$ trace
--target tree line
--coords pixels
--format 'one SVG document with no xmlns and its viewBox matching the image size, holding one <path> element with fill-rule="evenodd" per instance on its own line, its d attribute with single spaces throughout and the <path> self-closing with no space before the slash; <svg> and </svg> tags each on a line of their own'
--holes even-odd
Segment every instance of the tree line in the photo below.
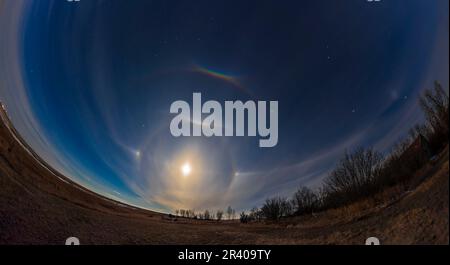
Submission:
<svg viewBox="0 0 450 265">
<path fill-rule="evenodd" d="M 420 97 L 419 103 L 426 119 L 425 123 L 417 125 L 411 129 L 408 137 L 395 145 L 387 156 L 371 148 L 358 148 L 352 152 L 347 151 L 323 182 L 319 189 L 313 190 L 307 187 L 300 187 L 291 198 L 277 197 L 267 199 L 261 208 L 254 208 L 249 213 L 243 212 L 239 215 L 242 223 L 261 220 L 278 220 L 284 217 L 310 214 L 346 205 L 379 193 L 384 189 L 410 180 L 414 173 L 422 167 L 431 159 L 441 152 L 448 145 L 449 105 L 448 92 L 444 90 L 440 84 L 436 82 L 433 89 L 427 89 Z"/>
<path fill-rule="evenodd" d="M 230 206 L 225 210 L 227 211 L 219 210 L 215 211 L 215 212 L 207 209 L 203 211 L 197 211 L 189 209 L 190 210 L 182 209 L 178 209 L 174 210 L 175 216 L 179 217 L 196 219 L 207 220 L 216 220 L 220 221 L 226 218 L 230 220 L 236 219 L 236 211 Z"/>
<path fill-rule="evenodd" d="M 249 211 L 240 213 L 239 220 L 243 223 L 265 220 L 278 220 L 284 217 L 304 215 L 340 207 L 374 195 L 389 187 L 407 182 L 411 177 L 431 159 L 441 152 L 448 145 L 449 125 L 449 96 L 439 83 L 435 82 L 433 89 L 428 89 L 420 96 L 419 103 L 426 119 L 423 124 L 419 124 L 410 129 L 409 136 L 398 142 L 386 156 L 370 147 L 366 148 L 360 147 L 350 152 L 346 151 L 335 167 L 324 180 L 321 187 L 316 190 L 306 187 L 299 187 L 291 198 L 281 197 L 268 198 L 260 208 L 255 207 Z M 175 215 L 180 217 L 207 220 L 223 220 L 225 217 L 230 220 L 236 219 L 236 210 L 229 206 L 226 211 L 220 210 L 214 212 L 209 210 L 199 211 L 179 209 L 175 211 Z"/>
</svg>

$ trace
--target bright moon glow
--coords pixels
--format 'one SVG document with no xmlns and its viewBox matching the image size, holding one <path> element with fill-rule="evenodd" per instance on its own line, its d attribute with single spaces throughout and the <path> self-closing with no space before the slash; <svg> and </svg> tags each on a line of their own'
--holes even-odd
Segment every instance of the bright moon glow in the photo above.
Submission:
<svg viewBox="0 0 450 265">
<path fill-rule="evenodd" d="M 183 176 L 187 177 L 186 176 L 190 175 L 191 171 L 192 171 L 192 167 L 191 167 L 190 163 L 186 162 L 186 164 L 185 162 L 181 168 L 181 171 L 183 175 Z"/>
</svg>

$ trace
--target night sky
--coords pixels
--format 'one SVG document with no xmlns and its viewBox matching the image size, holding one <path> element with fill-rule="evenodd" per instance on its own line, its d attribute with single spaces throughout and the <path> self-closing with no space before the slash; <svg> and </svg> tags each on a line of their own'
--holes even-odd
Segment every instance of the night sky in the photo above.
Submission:
<svg viewBox="0 0 450 265">
<path fill-rule="evenodd" d="M 317 188 L 345 151 L 361 146 L 371 146 L 384 153 L 415 124 L 423 120 L 417 100 L 418 95 L 437 79 L 448 89 L 448 0 L 384 0 L 370 3 L 365 0 L 250 1 L 86 0 L 71 3 L 64 0 L 0 0 L 0 95 L 14 124 L 25 139 L 48 163 L 78 183 L 108 197 L 141 207 L 168 212 L 177 208 L 222 209 L 230 205 L 239 210 L 257 207 L 269 196 L 289 196 L 301 185 Z M 192 102 L 192 92 L 201 92 L 204 100 L 259 100 L 279 102 L 279 141 L 275 148 L 258 147 L 259 137 L 173 137 L 168 127 L 174 115 L 169 112 L 171 103 L 177 100 Z M 190 176 L 180 176 L 180 169 L 187 160 L 192 168 Z"/>
</svg>

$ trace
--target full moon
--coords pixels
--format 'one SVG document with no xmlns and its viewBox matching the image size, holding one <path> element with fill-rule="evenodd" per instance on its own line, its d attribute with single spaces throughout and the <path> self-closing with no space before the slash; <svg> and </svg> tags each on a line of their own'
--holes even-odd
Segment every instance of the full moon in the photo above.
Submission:
<svg viewBox="0 0 450 265">
<path fill-rule="evenodd" d="M 189 176 L 192 170 L 192 168 L 189 162 L 187 162 L 183 164 L 181 168 L 181 171 L 182 175 L 186 177 L 187 176 Z"/>
</svg>

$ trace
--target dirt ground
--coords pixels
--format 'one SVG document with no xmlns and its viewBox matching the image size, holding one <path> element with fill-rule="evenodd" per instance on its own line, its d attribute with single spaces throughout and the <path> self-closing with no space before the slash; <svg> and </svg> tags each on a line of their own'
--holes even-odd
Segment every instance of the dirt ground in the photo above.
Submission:
<svg viewBox="0 0 450 265">
<path fill-rule="evenodd" d="M 189 220 L 181 218 L 170 218 L 166 215 L 125 206 L 103 198 L 80 187 L 51 170 L 46 168 L 44 163 L 23 144 L 19 144 L 20 140 L 3 113 L 0 125 L 0 244 L 63 244 L 68 237 L 74 236 L 79 238 L 82 244 L 364 244 L 367 237 L 377 236 L 383 244 L 449 244 L 449 215 L 448 148 L 441 156 L 439 160 L 425 168 L 417 177 L 418 185 L 399 196 L 394 196 L 389 200 L 379 204 L 362 203 L 305 217 L 288 218 L 276 224 L 264 223 L 241 224 L 237 221 L 211 221 Z"/>
</svg>

